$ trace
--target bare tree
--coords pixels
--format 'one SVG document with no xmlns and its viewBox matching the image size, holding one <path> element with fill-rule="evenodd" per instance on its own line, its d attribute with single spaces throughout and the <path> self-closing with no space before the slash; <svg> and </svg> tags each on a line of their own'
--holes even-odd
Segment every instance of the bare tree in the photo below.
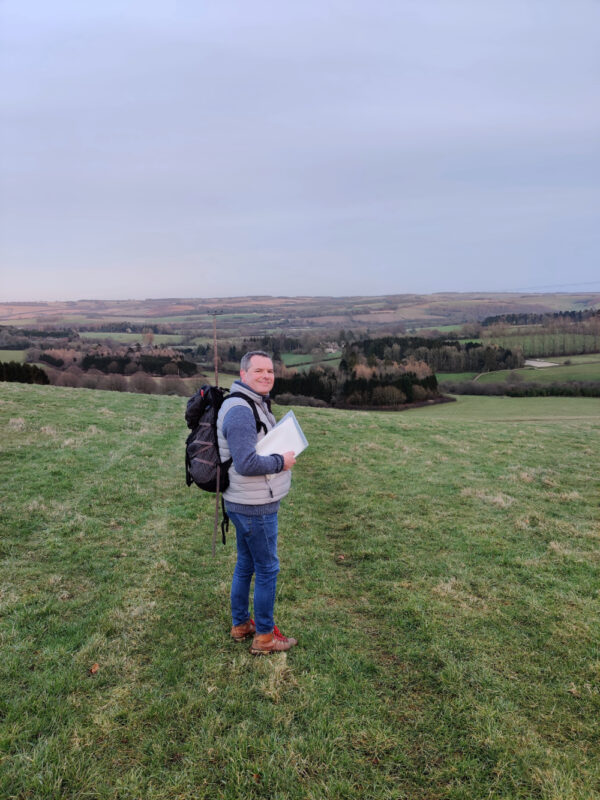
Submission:
<svg viewBox="0 0 600 800">
<path fill-rule="evenodd" d="M 189 395 L 185 382 L 179 377 L 175 375 L 171 375 L 162 379 L 162 394 L 185 396 Z"/>
<path fill-rule="evenodd" d="M 156 393 L 157 389 L 157 382 L 149 375 L 143 371 L 139 371 L 129 378 L 129 390 L 137 393 L 152 394 Z"/>
<path fill-rule="evenodd" d="M 85 373 L 81 379 L 80 384 L 83 388 L 94 389 L 98 389 L 99 378 L 96 374 Z"/>
<path fill-rule="evenodd" d="M 127 382 L 124 376 L 116 373 L 103 376 L 98 380 L 98 389 L 113 391 L 118 391 L 122 392 L 127 390 Z"/>
<path fill-rule="evenodd" d="M 75 387 L 79 386 L 79 381 L 78 377 L 67 372 L 59 373 L 53 385 L 59 386 L 68 387 Z"/>
</svg>

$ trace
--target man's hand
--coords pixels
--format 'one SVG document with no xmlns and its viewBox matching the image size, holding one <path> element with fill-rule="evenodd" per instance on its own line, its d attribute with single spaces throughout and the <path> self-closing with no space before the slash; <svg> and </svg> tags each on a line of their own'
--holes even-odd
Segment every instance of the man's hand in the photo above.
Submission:
<svg viewBox="0 0 600 800">
<path fill-rule="evenodd" d="M 283 460 L 284 460 L 283 471 L 289 470 L 295 464 L 296 460 L 295 456 L 293 451 L 289 451 L 282 454 Z"/>
</svg>

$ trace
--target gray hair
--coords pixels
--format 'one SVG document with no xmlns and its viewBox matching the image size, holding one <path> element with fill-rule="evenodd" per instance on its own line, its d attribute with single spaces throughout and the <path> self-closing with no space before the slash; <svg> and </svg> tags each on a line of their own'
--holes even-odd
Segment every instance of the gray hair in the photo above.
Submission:
<svg viewBox="0 0 600 800">
<path fill-rule="evenodd" d="M 271 356 L 267 352 L 260 350 L 256 350 L 245 353 L 242 358 L 240 364 L 240 369 L 246 372 L 251 365 L 251 361 L 252 357 L 257 356 L 263 357 L 272 360 Z"/>
</svg>

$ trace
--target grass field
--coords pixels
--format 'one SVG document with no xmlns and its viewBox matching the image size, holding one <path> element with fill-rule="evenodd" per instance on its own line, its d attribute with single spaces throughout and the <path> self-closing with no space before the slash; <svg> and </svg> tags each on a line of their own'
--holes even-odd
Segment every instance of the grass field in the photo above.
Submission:
<svg viewBox="0 0 600 800">
<path fill-rule="evenodd" d="M 508 370 L 501 370 L 480 374 L 477 380 L 481 383 L 496 383 L 513 382 L 516 373 L 522 381 L 544 383 L 583 381 L 600 381 L 600 353 L 582 355 L 549 357 L 545 360 L 556 363 L 560 366 L 542 368 L 526 367 L 512 371 Z M 439 383 L 448 382 L 452 383 L 469 381 L 477 377 L 477 373 L 435 373 Z"/>
<path fill-rule="evenodd" d="M 440 383 L 445 381 L 450 382 L 463 382 L 472 380 L 476 377 L 478 373 L 474 372 L 452 373 L 445 373 L 441 372 L 436 374 L 437 379 Z"/>
<path fill-rule="evenodd" d="M 562 364 L 569 362 L 575 364 L 600 363 L 600 353 L 589 353 L 591 354 L 586 354 L 567 356 L 551 356 L 544 360 L 546 360 Z"/>
<path fill-rule="evenodd" d="M 111 339 L 126 344 L 144 343 L 145 334 L 141 333 L 113 332 L 107 332 L 88 331 L 79 333 L 82 338 L 95 339 Z M 168 344 L 180 344 L 182 336 L 171 334 L 153 334 L 152 343 L 157 345 Z"/>
<path fill-rule="evenodd" d="M 464 322 L 458 324 L 453 324 L 434 326 L 417 328 L 415 331 L 415 335 L 420 335 L 428 332 L 434 329 L 438 331 L 443 334 L 451 334 L 463 327 Z"/>
<path fill-rule="evenodd" d="M 337 369 L 341 360 L 341 351 L 336 354 L 300 354 L 286 353 L 282 354 L 281 359 L 286 366 L 296 368 L 299 372 L 308 371 L 313 367 L 320 365 L 332 367 Z"/>
<path fill-rule="evenodd" d="M 555 397 L 525 398 L 511 398 L 506 396 L 492 397 L 465 396 L 455 397 L 457 402 L 409 410 L 406 414 L 418 416 L 419 420 L 423 417 L 440 422 L 447 420 L 459 422 L 472 422 L 474 427 L 473 432 L 476 436 L 476 426 L 481 427 L 482 423 L 490 424 L 510 422 L 518 423 L 523 422 L 534 423 L 547 422 L 550 426 L 556 423 L 573 422 L 586 420 L 595 424 L 600 418 L 600 404 L 596 398 L 580 398 L 576 399 Z"/>
<path fill-rule="evenodd" d="M 6 350 L 0 349 L 0 362 L 11 362 L 24 363 L 27 350 Z"/>
<path fill-rule="evenodd" d="M 0 434 L 2 438 L 0 627 L 0 798 L 43 800 L 193 800 L 211 798 L 470 800 L 490 799 L 591 800 L 600 797 L 600 673 L 599 576 L 600 404 L 595 399 L 462 397 L 455 403 L 393 414 L 296 408 L 310 445 L 295 467 L 292 494 L 282 503 L 277 624 L 300 641 L 290 653 L 257 659 L 229 639 L 228 593 L 235 557 L 231 540 L 211 558 L 212 498 L 183 484 L 184 398 L 4 384 L 0 384 Z"/>
<path fill-rule="evenodd" d="M 495 383 L 510 380 L 515 372 L 522 380 L 543 383 L 582 381 L 600 381 L 600 359 L 594 362 L 590 361 L 552 367 L 537 368 L 529 367 L 518 369 L 513 372 L 505 370 L 487 373 L 481 376 L 478 381 L 482 383 Z"/>
</svg>

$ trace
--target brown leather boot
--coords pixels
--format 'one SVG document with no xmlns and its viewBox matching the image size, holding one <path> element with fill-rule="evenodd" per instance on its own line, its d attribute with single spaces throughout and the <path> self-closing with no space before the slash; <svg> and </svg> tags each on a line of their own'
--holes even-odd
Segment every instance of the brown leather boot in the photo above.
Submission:
<svg viewBox="0 0 600 800">
<path fill-rule="evenodd" d="M 275 626 L 273 632 L 265 634 L 256 634 L 252 642 L 250 652 L 255 655 L 286 651 L 298 643 L 294 637 L 287 637 L 280 633 L 279 629 Z"/>
<path fill-rule="evenodd" d="M 255 634 L 256 630 L 254 620 L 250 619 L 240 625 L 231 627 L 231 637 L 237 642 L 243 642 L 247 638 Z"/>
</svg>

